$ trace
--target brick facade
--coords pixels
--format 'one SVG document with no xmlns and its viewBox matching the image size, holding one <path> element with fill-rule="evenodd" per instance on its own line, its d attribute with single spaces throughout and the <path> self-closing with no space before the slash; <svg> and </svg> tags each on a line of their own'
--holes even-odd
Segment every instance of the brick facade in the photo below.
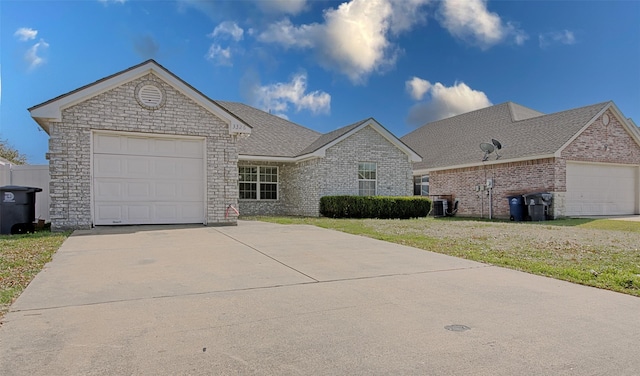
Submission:
<svg viewBox="0 0 640 376">
<path fill-rule="evenodd" d="M 554 217 L 561 217 L 565 214 L 564 205 L 566 190 L 566 161 L 576 161 L 640 165 L 640 147 L 631 137 L 612 111 L 605 111 L 611 122 L 605 126 L 602 121 L 602 116 L 598 118 L 581 133 L 563 150 L 558 158 L 549 158 L 515 162 L 509 162 L 449 170 L 434 171 L 429 174 L 431 195 L 460 200 L 458 215 L 474 217 L 488 217 L 490 201 L 488 191 L 476 191 L 474 187 L 485 185 L 487 179 L 492 178 L 494 184 L 491 203 L 494 218 L 509 218 L 510 212 L 507 196 L 536 192 L 553 192 L 552 212 Z"/>
<path fill-rule="evenodd" d="M 358 162 L 375 162 L 377 166 L 377 194 L 388 196 L 408 196 L 412 194 L 412 169 L 409 157 L 371 127 L 367 126 L 356 133 L 327 149 L 325 158 L 317 158 L 297 163 L 273 163 L 241 161 L 238 165 L 279 166 L 279 197 L 278 201 L 240 200 L 240 215 L 286 215 L 319 216 L 319 201 L 321 197 L 331 195 L 358 195 Z"/>
<path fill-rule="evenodd" d="M 429 175 L 431 195 L 451 199 L 456 199 L 460 200 L 458 215 L 473 217 L 489 217 L 489 205 L 492 204 L 492 217 L 497 218 L 509 218 L 510 211 L 507 196 L 533 192 L 555 192 L 557 184 L 556 165 L 554 158 L 497 164 L 431 172 Z M 493 179 L 494 186 L 490 199 L 488 190 L 476 191 L 476 186 L 486 185 L 487 179 Z"/>
<path fill-rule="evenodd" d="M 609 124 L 605 126 L 602 121 L 602 116 L 597 119 L 563 150 L 561 154 L 562 158 L 569 160 L 592 162 L 627 164 L 640 164 L 640 146 L 633 140 L 612 111 L 608 110 L 605 114 L 610 118 Z"/>
<path fill-rule="evenodd" d="M 100 130 L 169 135 L 182 135 L 203 137 L 206 141 L 207 189 L 206 224 L 236 224 L 235 217 L 224 218 L 227 205 L 237 205 L 238 190 L 237 181 L 237 151 L 235 142 L 230 135 L 226 123 L 151 73 L 63 110 L 62 121 L 50 123 L 49 155 L 51 180 L 50 184 L 51 200 L 50 212 L 53 230 L 89 228 L 92 224 L 91 209 L 91 132 Z M 160 109 L 152 110 L 140 106 L 135 98 L 135 87 L 145 81 L 153 81 L 164 89 L 166 101 Z"/>
</svg>

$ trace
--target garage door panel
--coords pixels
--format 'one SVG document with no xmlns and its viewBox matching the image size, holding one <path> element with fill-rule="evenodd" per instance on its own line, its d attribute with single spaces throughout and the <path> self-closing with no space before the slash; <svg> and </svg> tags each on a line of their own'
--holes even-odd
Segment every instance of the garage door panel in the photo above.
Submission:
<svg viewBox="0 0 640 376">
<path fill-rule="evenodd" d="M 96 217 L 104 221 L 109 221 L 112 223 L 123 218 L 122 206 L 113 204 L 112 205 L 106 204 L 101 204 L 96 207 Z"/>
<path fill-rule="evenodd" d="M 96 205 L 96 224 L 164 224 L 187 223 L 201 223 L 204 216 L 204 209 L 201 203 L 165 202 L 142 203 L 133 205 L 129 202 L 116 202 L 112 203 L 100 203 Z"/>
<path fill-rule="evenodd" d="M 200 140 L 172 139 L 161 137 L 152 137 L 94 134 L 94 181 L 94 223 L 98 225 L 103 224 L 140 224 L 203 223 L 205 216 L 204 163 L 203 158 L 204 142 Z"/>
<path fill-rule="evenodd" d="M 122 183 L 114 181 L 98 181 L 98 184 L 95 184 L 94 189 L 94 193 L 96 200 L 105 200 L 111 197 L 118 197 L 122 196 Z"/>
<path fill-rule="evenodd" d="M 136 205 L 129 203 L 122 208 L 126 209 L 127 215 L 127 219 L 136 223 L 147 222 L 152 221 L 152 206 L 143 204 Z"/>
<path fill-rule="evenodd" d="M 106 156 L 100 156 L 94 157 L 94 175 L 102 177 L 103 176 L 118 176 L 122 175 L 123 171 L 123 161 L 117 158 Z"/>
<path fill-rule="evenodd" d="M 204 195 L 204 188 L 202 184 L 188 181 L 163 180 L 149 181 L 128 181 L 111 178 L 104 178 L 100 179 L 95 179 L 94 188 L 95 201 L 147 201 L 147 202 L 168 200 L 172 201 L 193 202 L 201 203 Z"/>
<path fill-rule="evenodd" d="M 145 181 L 141 181 L 139 182 L 124 182 L 126 189 L 126 194 L 122 197 L 131 200 L 145 200 L 152 199 L 156 196 L 152 190 L 152 186 L 153 182 Z"/>
<path fill-rule="evenodd" d="M 116 135 L 96 134 L 94 136 L 94 145 L 93 149 L 94 153 L 122 153 L 124 148 L 122 144 L 124 140 L 121 136 Z"/>
<path fill-rule="evenodd" d="M 621 215 L 634 214 L 638 186 L 635 166 L 606 165 L 574 163 L 567 163 L 567 172 L 566 215 L 570 216 L 589 215 Z"/>
</svg>

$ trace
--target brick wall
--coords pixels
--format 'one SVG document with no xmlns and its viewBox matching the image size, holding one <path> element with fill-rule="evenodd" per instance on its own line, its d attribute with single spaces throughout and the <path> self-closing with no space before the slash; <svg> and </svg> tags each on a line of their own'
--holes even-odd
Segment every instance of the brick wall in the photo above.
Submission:
<svg viewBox="0 0 640 376">
<path fill-rule="evenodd" d="M 412 194 L 412 169 L 409 157 L 370 127 L 365 127 L 358 132 L 328 149 L 324 158 L 317 158 L 297 163 L 282 163 L 278 164 L 259 162 L 240 162 L 240 165 L 279 165 L 279 199 L 276 201 L 240 200 L 241 215 L 269 215 L 278 214 L 308 216 L 319 216 L 319 198 L 329 195 L 358 195 L 358 162 L 377 162 L 377 182 L 379 195 L 408 196 Z"/>
<path fill-rule="evenodd" d="M 51 122 L 49 148 L 51 181 L 50 185 L 51 199 L 50 213 L 53 230 L 88 228 L 92 225 L 91 212 L 91 131 L 102 130 L 171 135 L 184 135 L 205 137 L 207 153 L 207 224 L 235 224 L 235 217 L 225 218 L 225 211 L 228 204 L 237 205 L 238 190 L 237 181 L 237 152 L 235 142 L 229 134 L 226 123 L 197 104 L 153 74 L 149 74 L 63 110 L 61 122 Z M 139 105 L 135 98 L 135 87 L 145 81 L 152 81 L 164 88 L 166 101 L 163 107 L 155 110 L 146 109 Z"/>
<path fill-rule="evenodd" d="M 442 195 L 449 199 L 456 199 L 460 200 L 458 215 L 488 218 L 490 205 L 492 205 L 492 217 L 497 218 L 509 218 L 510 212 L 507 196 L 536 192 L 555 192 L 557 184 L 556 167 L 556 162 L 554 158 L 507 163 L 431 172 L 429 176 L 430 184 L 430 195 Z M 474 187 L 484 185 L 487 179 L 493 179 L 493 186 L 491 202 L 487 191 L 476 191 Z"/>
<path fill-rule="evenodd" d="M 640 147 L 632 138 L 611 110 L 607 110 L 606 114 L 610 119 L 609 124 L 605 126 L 602 121 L 602 116 L 597 119 L 563 150 L 562 157 L 568 160 L 595 162 L 629 164 L 640 164 Z"/>
</svg>

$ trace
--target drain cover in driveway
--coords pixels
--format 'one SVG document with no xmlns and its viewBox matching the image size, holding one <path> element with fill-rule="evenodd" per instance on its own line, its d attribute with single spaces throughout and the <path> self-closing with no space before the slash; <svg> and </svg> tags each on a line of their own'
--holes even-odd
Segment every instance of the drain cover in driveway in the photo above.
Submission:
<svg viewBox="0 0 640 376">
<path fill-rule="evenodd" d="M 445 326 L 444 328 L 450 331 L 460 332 L 468 330 L 472 329 L 471 328 L 465 325 L 447 325 L 449 326 Z"/>
</svg>

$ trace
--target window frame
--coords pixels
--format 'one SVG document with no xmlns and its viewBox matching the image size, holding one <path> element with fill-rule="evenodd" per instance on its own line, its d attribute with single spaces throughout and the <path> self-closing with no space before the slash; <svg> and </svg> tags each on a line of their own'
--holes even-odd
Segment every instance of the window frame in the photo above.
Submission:
<svg viewBox="0 0 640 376">
<path fill-rule="evenodd" d="M 377 162 L 358 162 L 358 172 L 357 176 L 358 180 L 358 196 L 375 196 L 378 194 L 377 187 L 378 189 L 377 178 L 378 174 L 377 169 Z M 371 189 L 369 188 L 362 188 L 361 183 L 369 183 L 374 182 L 373 194 L 370 193 Z M 367 167 L 373 166 L 373 170 Z M 365 189 L 367 193 L 362 194 Z M 373 173 L 373 178 L 371 178 L 371 173 Z M 365 166 L 365 168 L 361 167 Z"/>
<path fill-rule="evenodd" d="M 429 179 L 429 175 L 417 175 L 413 177 L 414 179 L 414 195 L 417 196 L 429 196 L 429 190 L 430 186 Z M 415 194 L 419 186 L 420 192 L 421 193 L 417 194 Z M 425 186 L 426 188 L 426 195 L 425 192 Z M 426 177 L 426 182 L 425 180 Z"/>
<path fill-rule="evenodd" d="M 259 165 L 244 165 L 242 166 L 238 166 L 238 199 L 242 201 L 277 201 L 280 199 L 279 184 L 279 166 Z M 242 180 L 244 173 L 240 169 L 255 169 L 255 180 Z M 252 190 L 242 190 L 241 188 L 242 184 L 250 184 L 256 188 Z M 255 193 L 255 197 L 248 197 L 243 198 L 243 192 Z M 263 194 L 268 194 L 270 193 L 275 193 L 276 198 L 263 198 Z M 275 186 L 275 190 L 269 190 L 265 189 L 267 185 L 271 186 Z M 275 174 L 271 172 L 263 171 L 263 169 L 275 170 Z M 271 177 L 271 179 L 267 179 L 267 175 Z M 274 175 L 276 181 L 272 181 Z"/>
</svg>

